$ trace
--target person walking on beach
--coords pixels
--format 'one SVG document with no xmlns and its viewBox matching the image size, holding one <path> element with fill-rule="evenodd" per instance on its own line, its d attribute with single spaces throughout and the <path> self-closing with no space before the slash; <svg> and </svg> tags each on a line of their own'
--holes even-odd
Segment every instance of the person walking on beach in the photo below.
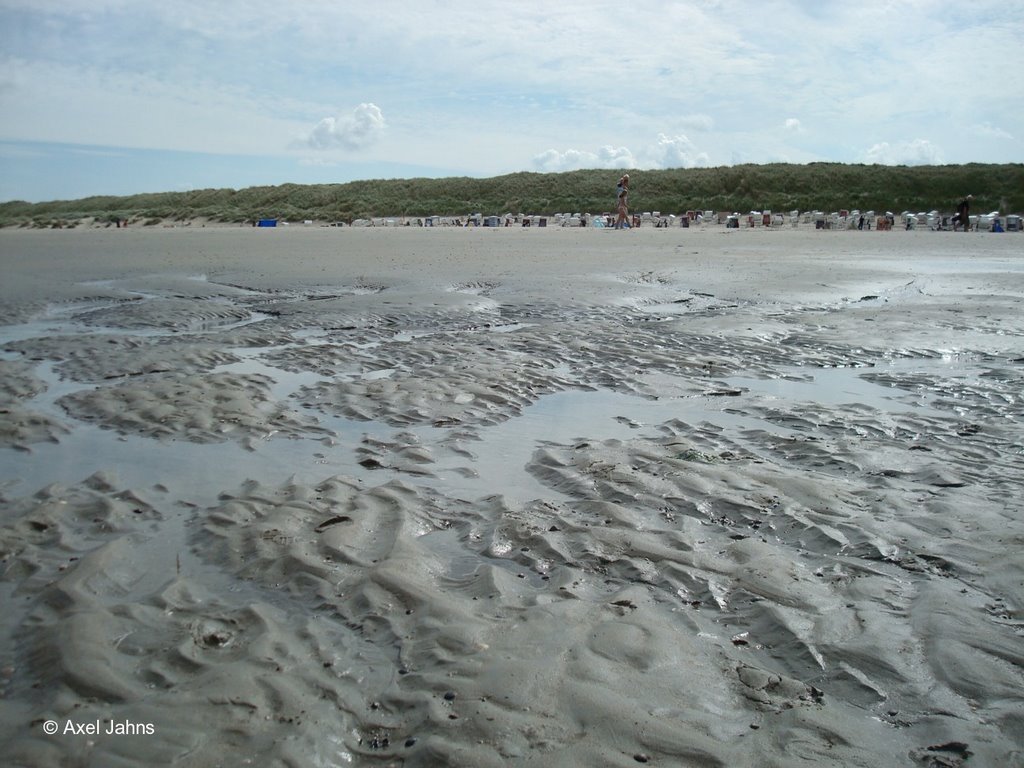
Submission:
<svg viewBox="0 0 1024 768">
<path fill-rule="evenodd" d="M 958 223 L 964 226 L 964 232 L 970 232 L 970 226 L 969 216 L 970 202 L 974 196 L 969 194 L 965 198 L 961 200 L 957 207 L 957 212 L 953 220 L 954 230 L 955 232 Z"/>
<path fill-rule="evenodd" d="M 630 227 L 627 220 L 628 212 L 628 198 L 629 178 L 629 174 L 624 174 L 619 180 L 617 186 L 617 198 L 616 202 L 617 218 L 614 227 L 616 229 L 624 229 Z"/>
</svg>

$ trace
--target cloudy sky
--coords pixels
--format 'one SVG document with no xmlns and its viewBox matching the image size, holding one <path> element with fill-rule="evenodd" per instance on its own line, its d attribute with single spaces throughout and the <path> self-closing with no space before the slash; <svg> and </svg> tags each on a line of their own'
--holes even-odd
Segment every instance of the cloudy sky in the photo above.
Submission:
<svg viewBox="0 0 1024 768">
<path fill-rule="evenodd" d="M 777 162 L 826 161 L 891 164 L 1024 162 L 1024 4 L 1019 0 L 940 2 L 929 0 L 717 0 L 661 2 L 433 0 L 0 0 L 0 201 L 66 199 L 92 195 L 412 176 L 490 176 L 510 172 L 605 167 L 643 169 Z"/>
</svg>

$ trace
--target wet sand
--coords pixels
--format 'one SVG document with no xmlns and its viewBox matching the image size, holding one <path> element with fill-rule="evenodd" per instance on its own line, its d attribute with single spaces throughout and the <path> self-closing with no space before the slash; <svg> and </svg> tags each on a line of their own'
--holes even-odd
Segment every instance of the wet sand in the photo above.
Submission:
<svg viewBox="0 0 1024 768">
<path fill-rule="evenodd" d="M 1024 238 L 1014 234 L 706 229 L 681 230 L 229 229 L 0 232 L 0 740 L 0 752 L 12 766 L 256 765 L 555 766 L 919 766 L 1024 765 L 1024 492 Z"/>
</svg>

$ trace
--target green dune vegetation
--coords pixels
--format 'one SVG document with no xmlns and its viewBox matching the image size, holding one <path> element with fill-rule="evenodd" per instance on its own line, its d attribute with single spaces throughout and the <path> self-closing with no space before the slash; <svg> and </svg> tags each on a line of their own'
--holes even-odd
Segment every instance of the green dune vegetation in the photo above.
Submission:
<svg viewBox="0 0 1024 768">
<path fill-rule="evenodd" d="M 241 224 L 265 217 L 288 221 L 349 222 L 359 218 L 386 217 L 458 216 L 470 213 L 501 214 L 606 213 L 612 210 L 615 183 L 622 171 L 605 169 L 550 173 L 523 172 L 488 178 L 462 177 L 364 180 L 337 184 L 260 186 L 243 189 L 213 189 L 88 198 L 37 203 L 14 201 L 0 204 L 0 227 L 73 227 L 87 221 L 104 226 L 121 220 L 142 225 L 199 220 Z M 973 193 L 972 212 L 1021 213 L 1024 209 L 1024 164 L 981 164 L 918 166 L 896 166 L 813 163 L 804 165 L 774 164 L 659 170 L 631 170 L 631 203 L 634 210 L 676 213 L 692 209 L 748 213 L 753 210 L 830 212 L 842 209 L 902 212 L 952 212 L 959 198 Z"/>
</svg>

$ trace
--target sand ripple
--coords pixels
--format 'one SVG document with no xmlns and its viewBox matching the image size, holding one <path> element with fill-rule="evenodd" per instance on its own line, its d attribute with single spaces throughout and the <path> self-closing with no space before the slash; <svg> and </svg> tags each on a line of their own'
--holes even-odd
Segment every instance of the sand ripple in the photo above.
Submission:
<svg viewBox="0 0 1024 768">
<path fill-rule="evenodd" d="M 59 448 L 70 433 L 95 442 L 100 470 L 74 482 L 23 489 L 9 476 L 0 488 L 0 583 L 7 631 L 0 637 L 0 742 L 13 765 L 681 765 L 1016 765 L 1024 725 L 1023 562 L 1021 401 L 1020 304 L 1013 296 L 945 296 L 937 280 L 897 281 L 869 293 L 755 300 L 712 295 L 674 269 L 637 267 L 588 276 L 590 293 L 518 288 L 512 276 L 449 276 L 416 288 L 398 279 L 348 277 L 334 286 L 254 289 L 175 277 L 108 287 L 105 302 L 66 306 L 18 329 L 0 360 L 0 450 Z M 212 481 L 171 474 L 159 482 L 123 484 L 101 450 L 117 440 L 143 446 L 218 444 Z M 153 723 L 147 737 L 45 735 L 45 719 Z M 964 305 L 987 315 L 975 324 L 961 318 Z"/>
<path fill-rule="evenodd" d="M 78 392 L 62 397 L 58 402 L 71 416 L 122 432 L 158 438 L 180 437 L 196 442 L 218 442 L 230 439 L 264 439 L 275 435 L 306 434 L 331 435 L 330 431 L 317 427 L 313 420 L 278 404 L 269 394 L 270 380 L 266 376 L 222 373 L 198 376 L 169 373 L 157 379 L 149 379 Z"/>
</svg>

